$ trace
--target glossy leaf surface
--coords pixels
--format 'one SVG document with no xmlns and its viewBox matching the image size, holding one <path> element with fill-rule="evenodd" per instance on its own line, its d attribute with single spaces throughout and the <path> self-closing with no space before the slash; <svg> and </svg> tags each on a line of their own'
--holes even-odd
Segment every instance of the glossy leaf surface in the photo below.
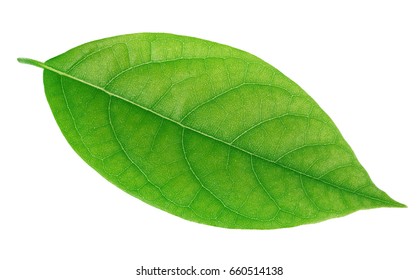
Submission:
<svg viewBox="0 0 419 280">
<path fill-rule="evenodd" d="M 199 39 L 168 34 L 140 33 L 109 38 L 85 44 L 43 63 L 23 58 L 19 61 L 44 67 L 44 82 L 46 95 L 54 116 L 64 135 L 75 151 L 91 166 L 107 179 L 126 192 L 154 206 L 185 219 L 220 227 L 262 229 L 290 227 L 346 215 L 358 210 L 381 207 L 404 207 L 375 186 L 332 121 L 313 100 L 297 85 L 272 66 L 250 54 L 231 47 Z"/>
</svg>

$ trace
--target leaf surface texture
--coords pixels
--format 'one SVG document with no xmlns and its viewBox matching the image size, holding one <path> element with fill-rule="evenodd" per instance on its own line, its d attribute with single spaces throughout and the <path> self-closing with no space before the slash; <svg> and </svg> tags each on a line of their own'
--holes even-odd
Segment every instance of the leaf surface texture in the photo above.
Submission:
<svg viewBox="0 0 419 280">
<path fill-rule="evenodd" d="M 229 228 L 266 229 L 290 227 L 346 215 L 358 210 L 381 207 L 404 207 L 375 186 L 330 118 L 301 88 L 275 68 L 253 55 L 231 47 L 195 38 L 168 34 L 140 33 L 109 38 L 84 44 L 43 63 L 23 59 L 22 61 L 44 68 L 44 82 L 46 95 L 55 118 L 65 137 L 77 153 L 91 166 L 107 179 L 126 192 L 154 206 L 185 219 L 201 223 Z"/>
</svg>

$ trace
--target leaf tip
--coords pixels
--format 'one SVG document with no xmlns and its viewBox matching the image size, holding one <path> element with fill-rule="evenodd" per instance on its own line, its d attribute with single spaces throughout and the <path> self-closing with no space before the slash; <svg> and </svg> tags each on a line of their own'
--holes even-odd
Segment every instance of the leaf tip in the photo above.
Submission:
<svg viewBox="0 0 419 280">
<path fill-rule="evenodd" d="M 396 204 L 395 207 L 400 208 L 408 208 L 408 206 L 402 203 L 397 202 L 397 206 Z"/>
<path fill-rule="evenodd" d="M 402 208 L 407 208 L 408 206 L 404 204 L 394 200 L 392 200 L 390 205 L 387 207 Z"/>
</svg>

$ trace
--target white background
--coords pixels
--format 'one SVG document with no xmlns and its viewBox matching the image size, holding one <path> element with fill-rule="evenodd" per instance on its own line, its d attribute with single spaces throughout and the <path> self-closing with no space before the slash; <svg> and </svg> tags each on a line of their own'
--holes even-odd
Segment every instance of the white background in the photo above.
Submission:
<svg viewBox="0 0 419 280">
<path fill-rule="evenodd" d="M 231 266 L 283 266 L 285 273 L 281 279 L 418 279 L 419 163 L 419 116 L 419 9 L 413 1 L 170 1 L 24 1 L 3 1 L 0 8 L 1 43 L 0 162 L 0 279 L 146 279 L 135 275 L 135 270 L 142 265 L 146 267 L 211 267 L 229 270 Z M 230 45 L 253 53 L 276 67 L 304 88 L 333 119 L 378 187 L 399 201 L 409 205 L 407 209 L 378 209 L 360 212 L 341 218 L 295 228 L 265 231 L 231 230 L 206 226 L 186 221 L 156 209 L 126 194 L 106 181 L 79 158 L 66 142 L 53 118 L 43 93 L 42 73 L 40 69 L 17 63 L 16 58 L 22 55 L 43 61 L 85 42 L 115 35 L 136 32 L 166 32 L 198 37 Z M 222 277 L 202 277 L 202 279 L 242 279 L 226 275 Z M 272 276 L 244 277 L 244 279 L 278 279 Z M 194 277 L 181 277 L 177 279 L 198 279 Z"/>
</svg>

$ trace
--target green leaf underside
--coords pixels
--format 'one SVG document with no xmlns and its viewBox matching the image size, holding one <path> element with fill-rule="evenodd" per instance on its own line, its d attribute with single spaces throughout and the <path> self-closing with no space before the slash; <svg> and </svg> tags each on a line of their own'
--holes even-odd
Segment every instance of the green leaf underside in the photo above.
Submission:
<svg viewBox="0 0 419 280">
<path fill-rule="evenodd" d="M 44 68 L 44 82 L 46 95 L 56 121 L 69 143 L 84 160 L 107 179 L 126 192 L 156 207 L 188 220 L 226 228 L 270 229 L 296 226 L 346 215 L 358 210 L 381 207 L 404 207 L 375 186 L 332 121 L 301 88 L 273 67 L 255 56 L 231 47 L 199 39 L 169 34 L 140 33 L 109 38 L 84 44 L 50 60 L 44 64 L 26 59 L 20 61 Z"/>
</svg>

